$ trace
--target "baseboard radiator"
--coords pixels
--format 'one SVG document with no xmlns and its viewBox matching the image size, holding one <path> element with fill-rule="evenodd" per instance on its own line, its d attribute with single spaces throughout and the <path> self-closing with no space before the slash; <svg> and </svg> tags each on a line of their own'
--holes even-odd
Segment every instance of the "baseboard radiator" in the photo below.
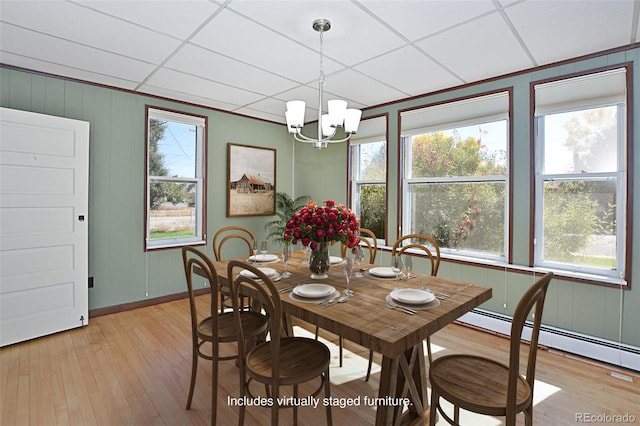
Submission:
<svg viewBox="0 0 640 426">
<path fill-rule="evenodd" d="M 640 372 L 640 348 L 629 345 L 565 330 L 542 324 L 540 333 L 539 344 L 562 351 L 609 364 L 615 366 Z M 458 321 L 509 336 L 510 332 L 511 317 L 493 312 L 480 309 L 475 309 L 458 319 Z M 527 323 L 523 335 L 525 339 L 530 339 L 531 331 L 531 324 Z"/>
</svg>

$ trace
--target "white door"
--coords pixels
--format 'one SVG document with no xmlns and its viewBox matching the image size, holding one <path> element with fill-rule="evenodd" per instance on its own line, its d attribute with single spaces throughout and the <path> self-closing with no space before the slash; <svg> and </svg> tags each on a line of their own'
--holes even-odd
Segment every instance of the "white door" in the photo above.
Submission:
<svg viewBox="0 0 640 426">
<path fill-rule="evenodd" d="M 64 330 L 88 324 L 88 216 L 88 175 L 89 123 L 81 121 L 9 109 L 0 108 L 0 346 L 7 345 Z"/>
</svg>

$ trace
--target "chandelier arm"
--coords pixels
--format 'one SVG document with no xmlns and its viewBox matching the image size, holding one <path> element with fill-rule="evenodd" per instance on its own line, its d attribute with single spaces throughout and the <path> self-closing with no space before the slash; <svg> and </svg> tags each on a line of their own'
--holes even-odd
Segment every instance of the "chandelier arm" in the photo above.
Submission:
<svg viewBox="0 0 640 426">
<path fill-rule="evenodd" d="M 330 143 L 341 143 L 349 140 L 355 131 L 345 132 L 346 137 L 335 140 L 331 139 L 336 135 L 337 129 L 346 125 L 344 109 L 346 108 L 346 101 L 339 101 L 345 105 L 335 106 L 335 100 L 332 108 L 330 104 L 328 113 L 325 117 L 331 124 L 332 130 L 331 135 L 325 137 L 323 126 L 323 116 L 322 109 L 324 90 L 325 77 L 324 70 L 324 38 L 323 33 L 327 31 L 331 28 L 331 24 L 329 20 L 325 19 L 316 19 L 312 24 L 313 29 L 319 33 L 320 45 L 320 57 L 319 65 L 320 71 L 318 81 L 318 107 L 317 138 L 311 138 L 306 136 L 301 132 L 304 125 L 304 102 L 300 101 L 295 101 L 302 104 L 302 119 L 293 119 L 295 126 L 293 125 L 288 129 L 290 133 L 293 133 L 294 139 L 300 142 L 309 143 L 313 144 L 315 148 L 321 149 L 325 148 Z M 287 126 L 289 126 L 289 110 L 287 109 L 285 116 L 287 120 Z M 356 130 L 360 120 L 359 115 L 355 125 Z M 335 111 L 334 116 L 329 116 L 332 109 Z M 350 122 L 350 127 L 354 124 Z M 298 113 L 294 114 L 297 118 Z M 289 102 L 286 107 L 289 108 Z M 361 114 L 361 110 L 357 110 Z M 294 133 L 291 129 L 295 129 Z"/>
</svg>

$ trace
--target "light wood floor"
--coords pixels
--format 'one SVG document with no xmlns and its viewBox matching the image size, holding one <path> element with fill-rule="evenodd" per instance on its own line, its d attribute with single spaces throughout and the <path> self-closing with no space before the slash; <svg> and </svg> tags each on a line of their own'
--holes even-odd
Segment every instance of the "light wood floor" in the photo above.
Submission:
<svg viewBox="0 0 640 426">
<path fill-rule="evenodd" d="M 188 306 L 186 299 L 92 319 L 89 326 L 0 349 L 0 422 L 3 426 L 22 425 L 205 425 L 210 423 L 211 366 L 201 359 L 192 410 L 185 410 L 191 364 Z M 640 425 L 640 375 L 624 371 L 634 382 L 629 382 L 611 376 L 611 368 L 549 351 L 541 351 L 538 360 L 534 425 L 576 425 L 578 413 L 625 415 L 634 415 Z M 378 373 L 366 384 L 364 380 L 368 351 L 347 343 L 344 368 L 338 366 L 337 349 L 333 344 L 332 395 L 337 398 L 361 397 L 354 407 L 333 407 L 334 425 L 365 425 L 374 423 L 374 407 L 365 406 L 364 397 L 377 397 Z M 437 333 L 432 339 L 436 353 L 455 352 L 473 352 L 505 360 L 507 340 L 498 336 L 454 324 Z M 237 371 L 232 361 L 221 364 L 218 404 L 218 425 L 237 424 L 237 408 L 228 404 L 228 396 L 237 396 Z M 324 409 L 299 409 L 300 425 L 325 425 Z M 269 424 L 269 409 L 248 407 L 246 425 Z M 499 425 L 501 420 L 472 417 L 467 425 Z M 283 409 L 280 424 L 292 424 L 291 413 Z M 208 296 L 200 296 L 198 302 L 202 310 L 208 306 Z M 304 329 L 296 328 L 296 334 L 306 333 Z"/>
</svg>

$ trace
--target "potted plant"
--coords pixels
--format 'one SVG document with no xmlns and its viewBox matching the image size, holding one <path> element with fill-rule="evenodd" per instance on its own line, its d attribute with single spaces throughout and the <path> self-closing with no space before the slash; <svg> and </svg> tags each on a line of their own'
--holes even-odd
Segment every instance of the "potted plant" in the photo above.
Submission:
<svg viewBox="0 0 640 426">
<path fill-rule="evenodd" d="M 268 233 L 266 237 L 271 239 L 278 244 L 285 244 L 286 242 L 283 237 L 286 228 L 286 224 L 297 211 L 306 205 L 307 202 L 312 198 L 307 195 L 300 196 L 294 199 L 284 192 L 276 192 L 275 196 L 276 206 L 276 214 L 277 218 L 265 224 L 265 229 Z"/>
</svg>

